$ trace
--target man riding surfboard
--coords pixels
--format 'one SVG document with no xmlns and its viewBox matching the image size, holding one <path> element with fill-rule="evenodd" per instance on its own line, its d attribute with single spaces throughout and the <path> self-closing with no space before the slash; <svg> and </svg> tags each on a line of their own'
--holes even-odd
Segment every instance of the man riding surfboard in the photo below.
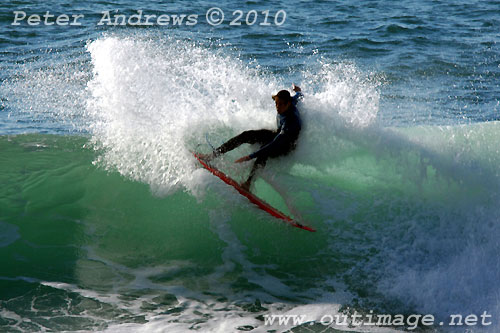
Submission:
<svg viewBox="0 0 500 333">
<path fill-rule="evenodd" d="M 303 97 L 300 87 L 292 85 L 292 89 L 296 94 L 292 97 L 288 90 L 282 90 L 272 97 L 275 102 L 277 113 L 277 128 L 275 131 L 267 129 L 253 130 L 245 131 L 229 140 L 216 149 L 210 154 L 200 154 L 199 156 L 206 160 L 210 160 L 218 156 L 234 149 L 244 143 L 254 144 L 258 143 L 261 145 L 260 149 L 248 155 L 237 159 L 235 163 L 245 162 L 255 158 L 256 160 L 253 165 L 247 180 L 240 186 L 249 191 L 255 172 L 260 168 L 264 167 L 268 158 L 272 158 L 286 155 L 295 149 L 297 140 L 302 126 L 301 118 L 298 110 L 296 106 L 300 98 Z"/>
</svg>

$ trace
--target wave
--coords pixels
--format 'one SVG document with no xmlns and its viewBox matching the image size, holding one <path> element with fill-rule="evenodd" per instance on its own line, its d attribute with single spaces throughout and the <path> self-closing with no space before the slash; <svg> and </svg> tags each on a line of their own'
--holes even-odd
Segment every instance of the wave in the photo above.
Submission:
<svg viewBox="0 0 500 333">
<path fill-rule="evenodd" d="M 498 123 L 440 128 L 427 127 L 391 130 L 391 139 L 351 142 L 328 163 L 305 164 L 295 161 L 288 170 L 274 176 L 274 180 L 286 188 L 286 193 L 296 209 L 319 232 L 312 234 L 294 230 L 260 212 L 229 188 L 203 170 L 193 168 L 195 193 L 179 191 L 158 198 L 147 185 L 91 165 L 96 153 L 89 147 L 90 138 L 37 135 L 20 135 L 0 138 L 5 161 L 2 165 L 1 227 L 8 231 L 2 239 L 3 251 L 23 253 L 23 258 L 6 256 L 8 262 L 2 276 L 31 278 L 45 284 L 53 280 L 70 284 L 51 286 L 69 293 L 76 293 L 95 299 L 137 316 L 160 314 L 143 309 L 134 311 L 129 301 L 113 301 L 108 297 L 118 289 L 121 294 L 152 290 L 130 298 L 136 302 L 150 302 L 153 309 L 165 309 L 151 300 L 162 290 L 182 304 L 188 300 L 197 304 L 179 309 L 185 318 L 200 318 L 201 327 L 212 327 L 193 311 L 202 301 L 204 292 L 208 290 L 228 312 L 248 316 L 247 307 L 256 302 L 269 302 L 260 313 L 282 306 L 286 313 L 300 304 L 314 305 L 322 298 L 323 306 L 316 316 L 341 304 L 360 302 L 364 308 L 376 305 L 379 312 L 431 313 L 441 320 L 454 313 L 494 313 L 498 306 L 497 278 L 500 268 L 496 259 L 498 226 L 496 157 L 490 149 L 498 144 Z M 258 187 L 259 195 L 270 195 L 265 187 Z M 275 161 L 273 168 L 281 168 L 281 162 Z M 348 293 L 351 300 L 339 296 Z"/>
<path fill-rule="evenodd" d="M 29 318 L 40 326 L 55 330 L 116 328 L 134 331 L 137 327 L 200 328 L 216 331 L 228 323 L 233 328 L 263 326 L 257 315 L 304 310 L 317 320 L 328 311 L 340 311 L 342 305 L 393 313 L 431 313 L 441 320 L 453 313 L 498 313 L 498 244 L 499 126 L 497 122 L 450 126 L 385 127 L 378 116 L 381 80 L 376 74 L 363 72 L 355 64 L 314 57 L 299 74 L 300 84 L 306 96 L 300 107 L 305 123 L 297 149 L 287 157 L 270 161 L 261 175 L 281 187 L 289 206 L 319 232 L 313 234 L 294 230 L 262 213 L 198 165 L 189 151 L 209 149 L 206 138 L 216 145 L 245 129 L 275 127 L 272 94 L 288 85 L 284 78 L 274 77 L 258 66 L 251 66 L 217 44 L 206 45 L 183 39 L 109 35 L 88 43 L 92 69 L 84 97 L 84 110 L 65 109 L 60 117 L 82 117 L 77 126 L 86 136 L 21 135 L 0 137 L 1 163 L 0 227 L 4 232 L 0 241 L 3 259 L 1 304 L 6 318 Z M 219 161 L 235 177 L 245 177 L 249 166 L 230 163 L 252 149 L 244 146 Z M 43 314 L 50 308 L 71 315 L 66 323 L 43 321 Z M 260 179 L 255 186 L 259 196 L 271 198 L 275 192 Z M 21 313 L 16 302 L 40 306 Z M 112 318 L 82 308 L 103 308 Z"/>
</svg>

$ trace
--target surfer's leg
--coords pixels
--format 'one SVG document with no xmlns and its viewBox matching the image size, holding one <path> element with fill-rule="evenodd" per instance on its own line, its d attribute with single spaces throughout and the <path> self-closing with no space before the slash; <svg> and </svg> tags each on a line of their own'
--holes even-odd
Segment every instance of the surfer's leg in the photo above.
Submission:
<svg viewBox="0 0 500 333">
<path fill-rule="evenodd" d="M 246 143 L 250 144 L 261 143 L 266 143 L 272 141 L 277 134 L 271 130 L 263 129 L 261 130 L 251 130 L 245 131 L 229 140 L 215 150 L 214 155 L 217 156 L 223 154 L 236 148 L 242 144 Z"/>
<path fill-rule="evenodd" d="M 249 175 L 246 181 L 240 185 L 246 190 L 249 191 L 253 178 L 254 177 L 257 170 L 264 167 L 267 161 L 267 156 L 265 157 L 257 157 L 253 165 Z"/>
</svg>

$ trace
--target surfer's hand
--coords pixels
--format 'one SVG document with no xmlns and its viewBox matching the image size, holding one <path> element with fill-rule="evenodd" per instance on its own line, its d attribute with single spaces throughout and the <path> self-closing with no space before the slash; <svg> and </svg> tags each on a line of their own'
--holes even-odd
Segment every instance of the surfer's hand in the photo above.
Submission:
<svg viewBox="0 0 500 333">
<path fill-rule="evenodd" d="M 244 156 L 240 158 L 236 160 L 235 159 L 235 163 L 241 163 L 246 161 L 250 161 L 248 160 L 252 159 L 248 156 Z"/>
</svg>

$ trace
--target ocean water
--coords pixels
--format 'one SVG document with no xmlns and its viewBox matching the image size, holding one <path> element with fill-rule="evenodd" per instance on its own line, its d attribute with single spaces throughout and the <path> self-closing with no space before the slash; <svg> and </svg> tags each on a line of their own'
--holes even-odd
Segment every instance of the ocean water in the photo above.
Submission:
<svg viewBox="0 0 500 333">
<path fill-rule="evenodd" d="M 352 313 L 433 315 L 435 326 L 419 325 L 417 332 L 498 332 L 500 328 L 500 207 L 500 84 L 500 4 L 496 1 L 318 1 L 173 2 L 119 0 L 88 3 L 53 1 L 41 2 L 13 1 L 0 3 L 0 332 L 104 331 L 109 332 L 331 332 L 335 331 L 388 332 L 405 327 L 327 324 L 329 316 Z M 244 130 L 275 127 L 275 110 L 271 95 L 281 89 L 290 89 L 292 82 L 302 87 L 305 97 L 299 106 L 305 124 L 296 151 L 285 157 L 270 161 L 256 182 L 254 192 L 315 229 L 316 234 L 292 228 L 263 213 L 197 164 L 189 151 L 206 151 Z M 126 15 L 187 15 L 182 24 L 124 25 L 98 25 L 105 12 Z M 26 19 L 14 26 L 15 10 L 31 14 L 82 15 L 79 25 L 29 25 Z M 256 148 L 245 145 L 215 163 L 240 181 L 247 175 L 250 165 L 231 162 Z M 450 325 L 450 315 L 478 315 L 489 314 L 488 325 Z M 220 25 L 209 25 L 205 15 L 212 6 L 222 9 L 226 17 Z M 272 315 L 305 316 L 304 324 L 265 322 Z M 188 24 L 188 15 L 197 15 L 196 24 Z"/>
</svg>

